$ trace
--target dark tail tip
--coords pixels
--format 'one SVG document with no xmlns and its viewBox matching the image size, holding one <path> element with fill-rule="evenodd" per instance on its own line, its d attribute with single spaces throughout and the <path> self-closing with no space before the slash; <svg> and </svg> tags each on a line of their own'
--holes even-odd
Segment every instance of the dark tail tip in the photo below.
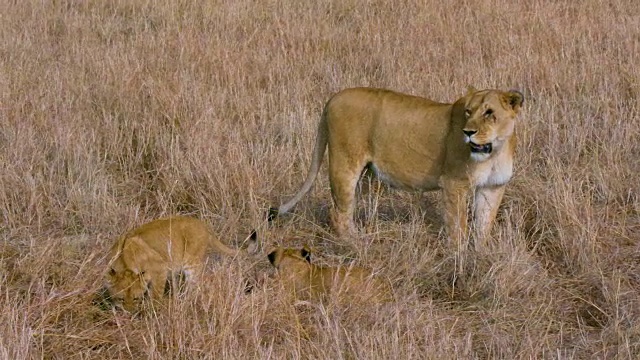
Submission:
<svg viewBox="0 0 640 360">
<path fill-rule="evenodd" d="M 268 222 L 270 222 L 274 220 L 278 215 L 278 209 L 276 208 L 271 207 L 268 212 L 267 219 Z"/>
</svg>

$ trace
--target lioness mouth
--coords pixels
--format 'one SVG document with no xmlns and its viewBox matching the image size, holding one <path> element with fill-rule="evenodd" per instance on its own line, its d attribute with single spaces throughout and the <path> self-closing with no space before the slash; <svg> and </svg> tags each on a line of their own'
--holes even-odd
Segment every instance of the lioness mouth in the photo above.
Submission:
<svg viewBox="0 0 640 360">
<path fill-rule="evenodd" d="M 491 153 L 492 149 L 492 144 L 490 143 L 480 145 L 472 142 L 469 142 L 470 147 L 472 153 L 485 153 L 487 154 Z"/>
</svg>

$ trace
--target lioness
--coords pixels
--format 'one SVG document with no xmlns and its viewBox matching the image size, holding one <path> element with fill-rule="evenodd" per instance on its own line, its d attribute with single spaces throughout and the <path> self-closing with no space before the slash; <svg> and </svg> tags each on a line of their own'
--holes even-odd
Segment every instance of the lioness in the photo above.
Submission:
<svg viewBox="0 0 640 360">
<path fill-rule="evenodd" d="M 107 283 L 107 289 L 113 305 L 132 311 L 137 310 L 142 301 L 147 297 L 157 299 L 170 289 L 165 287 L 174 285 L 177 277 L 183 277 L 187 280 L 193 282 L 203 266 L 207 250 L 211 247 L 223 255 L 236 256 L 240 251 L 228 247 L 212 234 L 210 227 L 199 219 L 181 216 L 176 216 L 152 221 L 126 233 L 118 239 L 111 249 Z"/>
<path fill-rule="evenodd" d="M 310 190 L 319 170 L 327 147 L 329 151 L 329 176 L 334 206 L 331 212 L 331 223 L 339 236 L 348 236 L 356 232 L 353 220 L 355 189 L 363 169 L 369 168 L 384 182 L 399 188 L 426 191 L 442 189 L 445 208 L 445 228 L 460 250 L 467 238 L 467 195 L 472 194 L 476 235 L 480 240 L 489 232 L 504 193 L 505 187 L 512 175 L 514 154 L 516 148 L 515 119 L 523 104 L 523 96 L 519 91 L 477 90 L 470 87 L 467 94 L 452 104 L 443 103 L 382 89 L 362 88 L 346 89 L 334 95 L 325 105 L 318 129 L 309 172 L 301 188 L 290 201 L 277 208 L 270 208 L 269 221 L 279 214 L 288 212 Z"/>
<path fill-rule="evenodd" d="M 389 283 L 373 275 L 371 270 L 361 267 L 351 266 L 325 267 L 312 264 L 309 250 L 305 248 L 300 249 L 286 248 L 279 247 L 268 254 L 268 259 L 278 271 L 278 277 L 286 289 L 294 291 L 298 298 L 308 299 L 320 301 L 327 299 L 333 295 L 346 295 L 376 302 L 388 301 L 392 299 L 392 291 Z"/>
</svg>

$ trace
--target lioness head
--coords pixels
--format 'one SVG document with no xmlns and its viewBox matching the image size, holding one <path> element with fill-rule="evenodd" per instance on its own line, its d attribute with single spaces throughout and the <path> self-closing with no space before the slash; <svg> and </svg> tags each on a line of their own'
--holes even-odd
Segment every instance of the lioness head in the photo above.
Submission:
<svg viewBox="0 0 640 360">
<path fill-rule="evenodd" d="M 145 279 L 145 270 L 138 273 L 130 270 L 124 270 L 119 272 L 112 267 L 109 272 L 109 295 L 113 305 L 124 309 L 130 312 L 138 310 L 142 304 L 143 301 L 149 297 L 149 292 L 150 280 Z"/>
<path fill-rule="evenodd" d="M 110 266 L 107 275 L 107 286 L 110 298 L 114 306 L 119 307 L 131 312 L 139 309 L 143 301 L 149 298 L 153 274 L 162 269 L 155 269 L 153 265 L 159 263 L 157 259 L 153 259 L 154 254 L 150 250 L 146 244 L 138 237 L 131 237 L 118 242 L 112 250 Z"/>
<path fill-rule="evenodd" d="M 524 97 L 519 91 L 511 91 L 505 92 L 497 90 L 486 90 L 478 91 L 470 87 L 466 97 L 464 114 L 466 121 L 463 131 L 464 135 L 464 140 L 470 147 L 472 160 L 481 161 L 488 159 L 492 153 L 499 151 L 514 132 L 515 119 L 523 103 Z"/>
</svg>

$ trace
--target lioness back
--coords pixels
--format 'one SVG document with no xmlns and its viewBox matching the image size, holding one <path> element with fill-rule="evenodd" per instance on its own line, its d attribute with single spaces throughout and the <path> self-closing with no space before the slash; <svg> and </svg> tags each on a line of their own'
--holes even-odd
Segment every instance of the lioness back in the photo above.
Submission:
<svg viewBox="0 0 640 360">
<path fill-rule="evenodd" d="M 329 156 L 332 162 L 350 162 L 359 164 L 352 167 L 362 169 L 368 164 L 382 181 L 399 188 L 428 190 L 437 188 L 445 156 L 444 140 L 451 127 L 451 104 L 446 104 L 419 97 L 383 89 L 361 88 L 353 88 L 341 91 L 329 100 L 326 106 L 325 115 L 328 131 L 330 135 Z M 406 146 L 411 144 L 420 144 L 420 147 Z"/>
<path fill-rule="evenodd" d="M 124 238 L 140 237 L 148 245 L 150 249 L 156 252 L 168 263 L 175 262 L 179 265 L 185 262 L 201 261 L 205 255 L 212 237 L 213 236 L 208 225 L 199 219 L 185 216 L 175 216 L 152 221 L 132 230 L 125 234 Z"/>
</svg>

